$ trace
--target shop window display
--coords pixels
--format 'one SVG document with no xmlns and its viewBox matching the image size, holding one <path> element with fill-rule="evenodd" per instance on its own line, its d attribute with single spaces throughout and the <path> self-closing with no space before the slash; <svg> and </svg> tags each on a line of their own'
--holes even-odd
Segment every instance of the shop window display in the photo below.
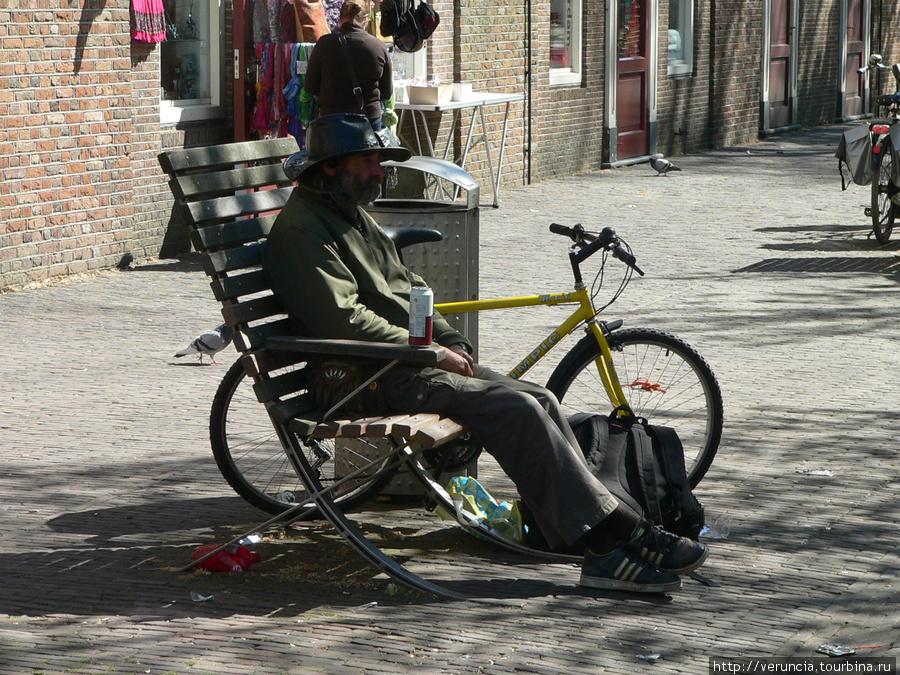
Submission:
<svg viewBox="0 0 900 675">
<path fill-rule="evenodd" d="M 160 45 L 161 122 L 173 122 L 210 117 L 219 114 L 221 83 L 220 78 L 222 54 L 220 31 L 220 11 L 218 0 L 164 0 L 166 40 Z"/>
<path fill-rule="evenodd" d="M 582 14 L 581 0 L 550 0 L 550 85 L 569 85 L 581 83 L 581 48 Z"/>
<path fill-rule="evenodd" d="M 690 74 L 693 69 L 693 0 L 669 0 L 668 58 L 668 66 L 667 71 L 669 75 Z"/>
</svg>

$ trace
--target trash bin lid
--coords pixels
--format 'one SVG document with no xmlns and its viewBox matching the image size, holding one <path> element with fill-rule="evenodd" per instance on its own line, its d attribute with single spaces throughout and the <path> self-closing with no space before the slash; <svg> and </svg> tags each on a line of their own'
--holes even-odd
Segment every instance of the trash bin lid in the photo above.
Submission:
<svg viewBox="0 0 900 675">
<path fill-rule="evenodd" d="M 388 161 L 381 163 L 385 167 L 393 167 L 411 169 L 434 175 L 455 185 L 466 191 L 467 203 L 467 209 L 478 207 L 480 189 L 479 185 L 469 173 L 453 162 L 432 157 L 417 155 L 403 162 Z"/>
</svg>

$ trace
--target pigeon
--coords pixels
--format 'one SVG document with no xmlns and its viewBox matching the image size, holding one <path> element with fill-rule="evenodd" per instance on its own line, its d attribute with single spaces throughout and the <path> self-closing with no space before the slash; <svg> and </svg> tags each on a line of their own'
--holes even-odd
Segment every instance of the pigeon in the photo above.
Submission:
<svg viewBox="0 0 900 675">
<path fill-rule="evenodd" d="M 202 363 L 204 354 L 208 355 L 211 359 L 213 364 L 217 364 L 221 365 L 221 363 L 215 359 L 215 355 L 226 347 L 231 343 L 233 335 L 232 329 L 223 323 L 213 330 L 209 330 L 196 337 L 188 346 L 175 354 L 175 358 L 193 354 L 199 354 L 200 363 Z"/>
<path fill-rule="evenodd" d="M 681 171 L 681 169 L 665 158 L 651 158 L 650 163 L 652 168 L 657 171 L 657 176 L 665 174 L 670 171 Z"/>
</svg>

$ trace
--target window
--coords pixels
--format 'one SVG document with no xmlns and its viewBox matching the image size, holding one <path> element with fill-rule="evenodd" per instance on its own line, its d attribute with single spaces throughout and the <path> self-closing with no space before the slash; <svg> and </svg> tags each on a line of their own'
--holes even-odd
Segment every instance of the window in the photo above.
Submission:
<svg viewBox="0 0 900 675">
<path fill-rule="evenodd" d="M 167 34 L 166 41 L 160 44 L 161 54 L 160 74 L 161 86 L 160 119 L 162 123 L 173 123 L 214 117 L 220 115 L 222 58 L 222 20 L 219 0 L 164 0 Z"/>
<path fill-rule="evenodd" d="M 581 59 L 582 7 L 581 0 L 551 0 L 550 5 L 550 85 L 581 85 Z"/>
<path fill-rule="evenodd" d="M 668 75 L 690 74 L 693 70 L 693 0 L 669 0 L 668 60 Z"/>
<path fill-rule="evenodd" d="M 411 53 L 401 51 L 393 48 L 390 42 L 388 42 L 392 65 L 392 71 L 394 80 L 401 80 L 415 78 L 427 78 L 427 45 L 417 52 Z"/>
</svg>

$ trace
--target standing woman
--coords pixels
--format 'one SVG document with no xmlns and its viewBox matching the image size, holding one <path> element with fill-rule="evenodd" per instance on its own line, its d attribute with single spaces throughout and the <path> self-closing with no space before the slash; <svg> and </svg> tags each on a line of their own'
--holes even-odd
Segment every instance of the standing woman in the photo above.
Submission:
<svg viewBox="0 0 900 675">
<path fill-rule="evenodd" d="M 384 105 L 392 96 L 392 75 L 390 58 L 384 43 L 366 31 L 370 15 L 369 0 L 344 0 L 340 14 L 340 27 L 339 32 L 322 36 L 317 42 L 310 56 L 304 83 L 304 89 L 318 100 L 321 116 L 343 113 L 363 114 L 368 118 L 376 131 L 381 130 Z M 346 42 L 346 51 L 341 42 L 342 37 Z"/>
</svg>

